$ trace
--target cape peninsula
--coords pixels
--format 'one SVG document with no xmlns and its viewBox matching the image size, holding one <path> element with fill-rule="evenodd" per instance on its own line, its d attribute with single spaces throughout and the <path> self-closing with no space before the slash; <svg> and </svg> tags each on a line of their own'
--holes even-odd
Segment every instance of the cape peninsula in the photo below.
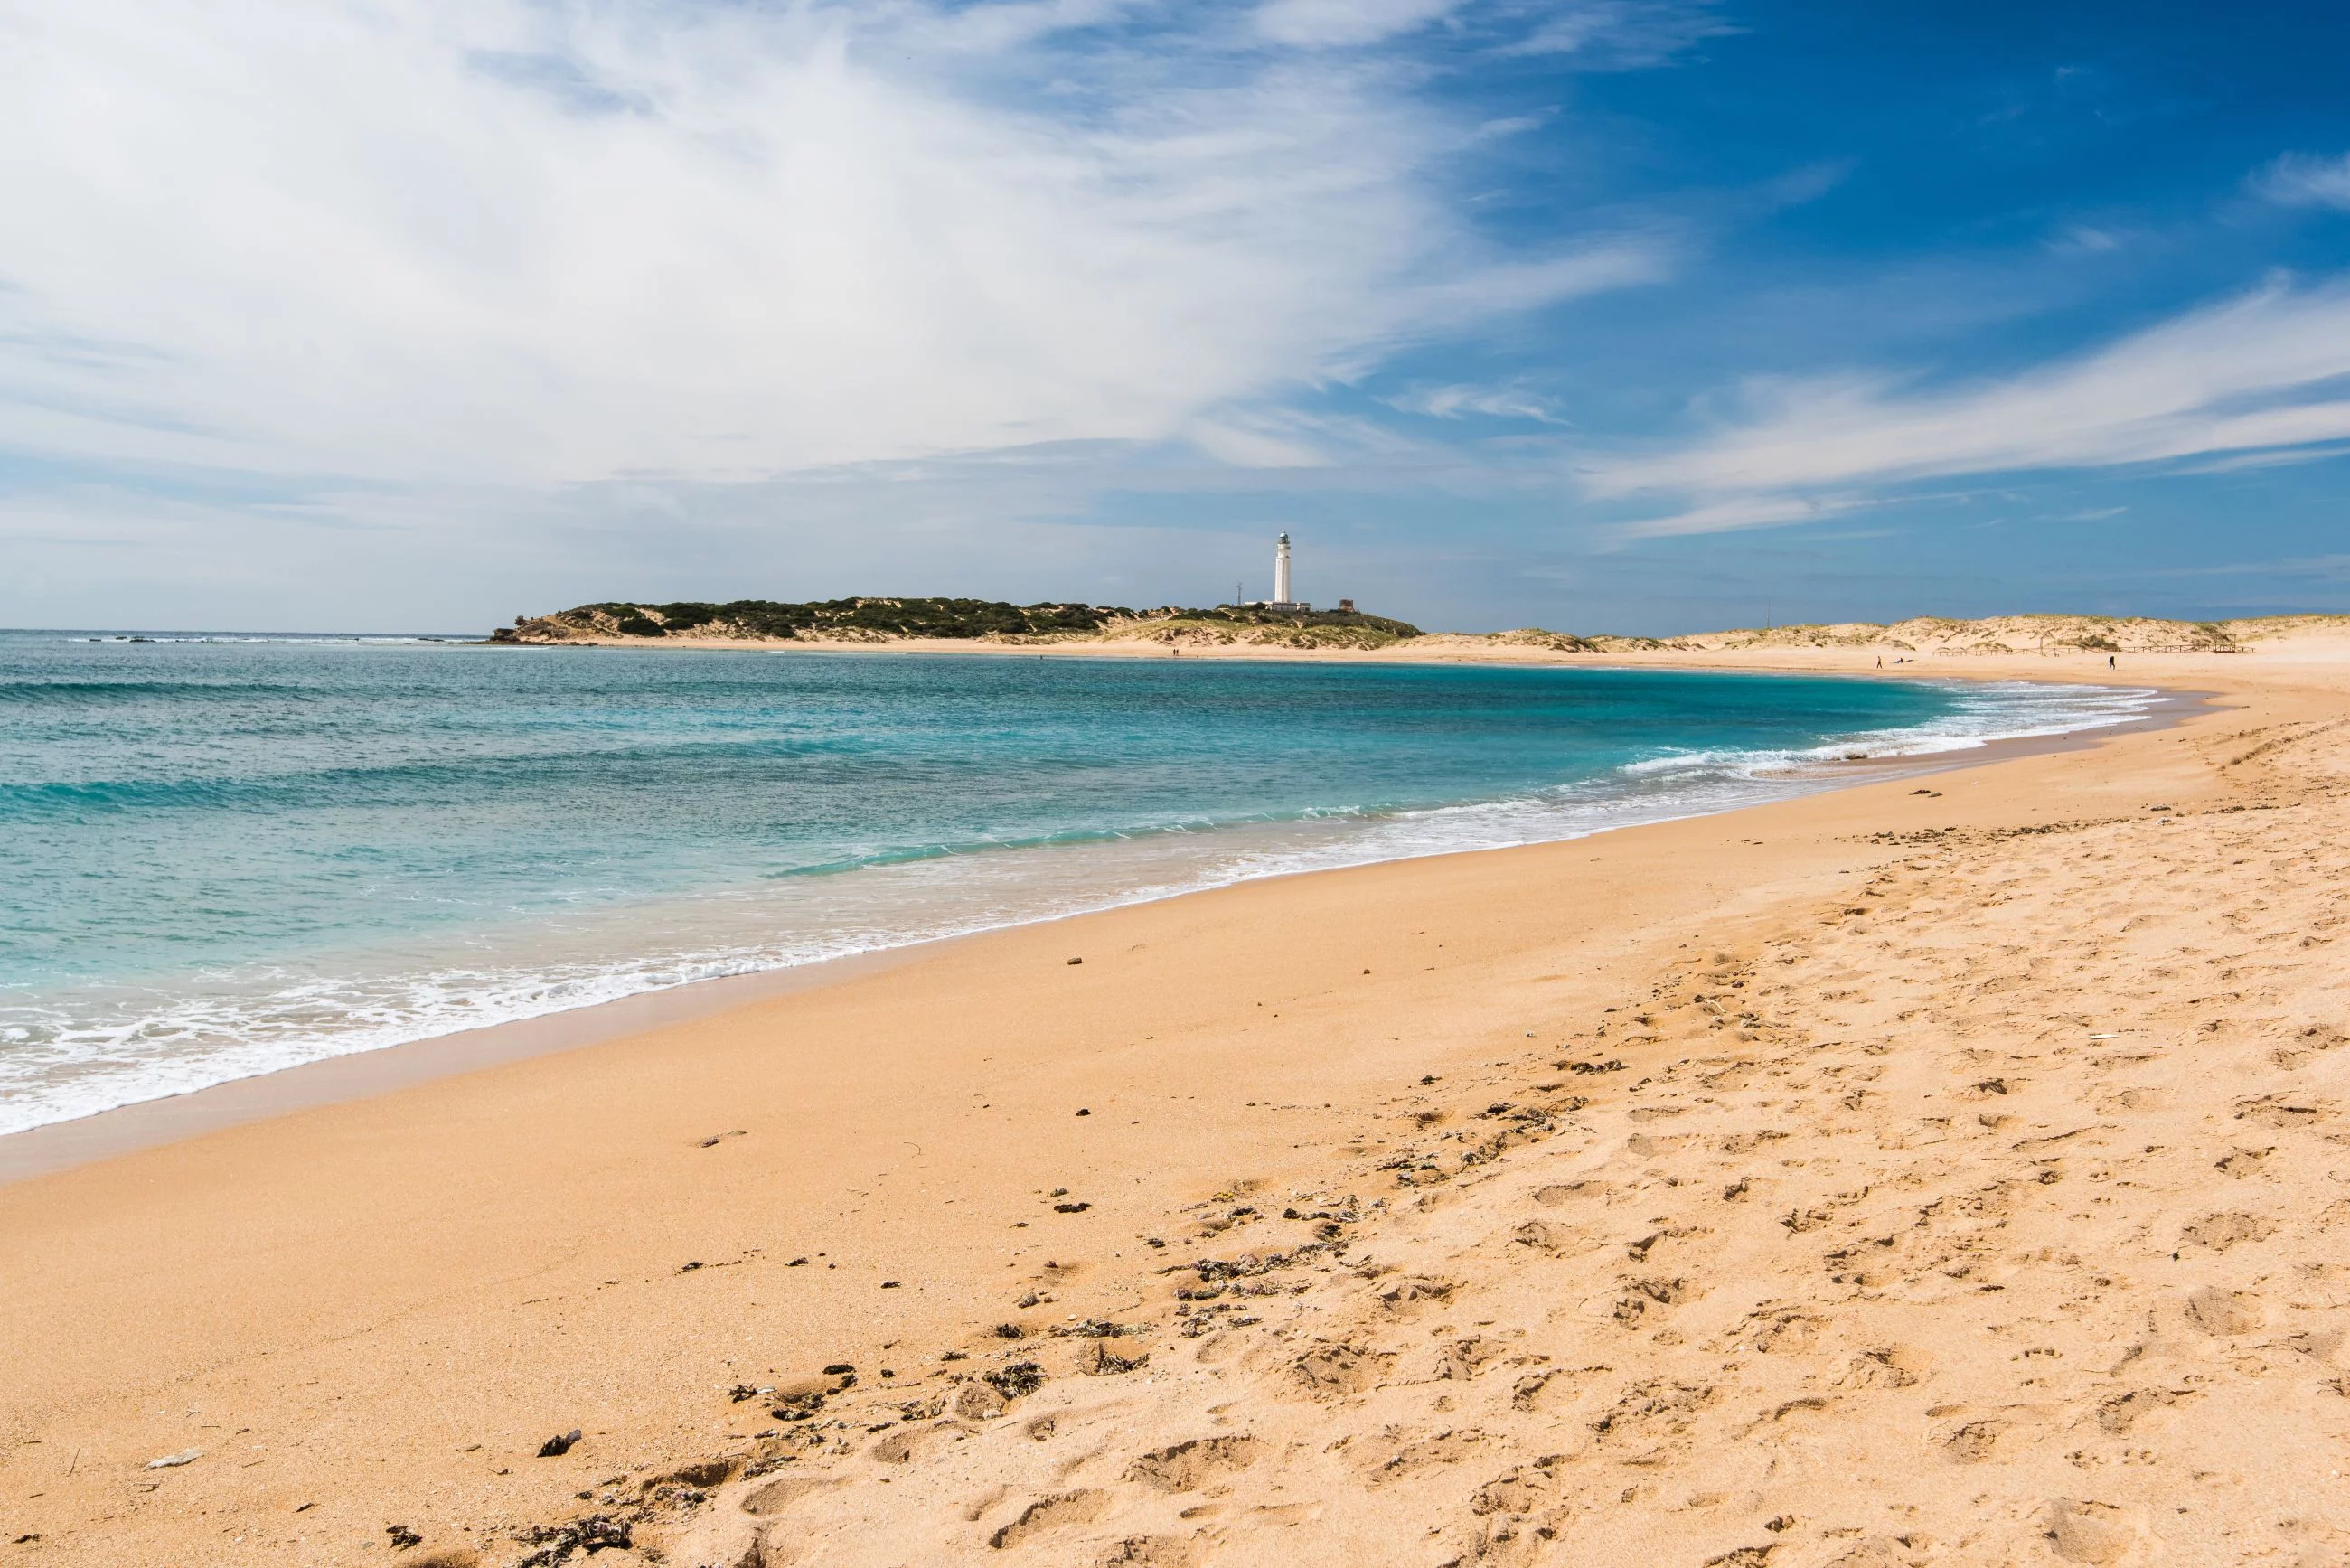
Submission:
<svg viewBox="0 0 2350 1568">
<path fill-rule="evenodd" d="M 1891 623 L 1848 622 L 1739 628 L 1659 637 L 1520 628 L 1487 633 L 1430 632 L 1407 622 L 1343 607 L 1326 611 L 1245 604 L 1145 609 L 1069 602 L 1027 604 L 952 597 L 859 597 L 806 602 L 602 601 L 516 620 L 492 632 L 489 641 L 504 645 L 663 646 L 687 648 L 855 645 L 867 647 L 993 649 L 1145 653 L 1157 649 L 1376 652 L 1408 658 L 1536 658 L 1555 654 L 1873 653 L 1890 658 L 2016 655 L 2242 653 L 2264 642 L 2350 628 L 2350 616 L 2285 616 L 2210 622 L 2069 614 L 2015 615 L 1972 619 L 1919 617 Z"/>
</svg>

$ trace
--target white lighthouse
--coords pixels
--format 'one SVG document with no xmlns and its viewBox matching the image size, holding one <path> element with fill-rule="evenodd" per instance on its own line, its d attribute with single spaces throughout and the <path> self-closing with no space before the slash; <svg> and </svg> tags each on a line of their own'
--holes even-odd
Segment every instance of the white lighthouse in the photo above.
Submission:
<svg viewBox="0 0 2350 1568">
<path fill-rule="evenodd" d="M 1310 611 L 1310 605 L 1292 599 L 1292 558 L 1291 543 L 1287 533 L 1278 535 L 1274 566 L 1273 599 L 1263 607 L 1274 611 Z"/>
</svg>

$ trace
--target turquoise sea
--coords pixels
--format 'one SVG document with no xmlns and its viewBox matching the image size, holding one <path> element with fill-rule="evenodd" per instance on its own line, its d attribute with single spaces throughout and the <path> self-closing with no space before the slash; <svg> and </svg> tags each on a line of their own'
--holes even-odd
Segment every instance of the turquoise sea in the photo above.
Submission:
<svg viewBox="0 0 2350 1568">
<path fill-rule="evenodd" d="M 1923 753 L 2126 721 L 2156 695 L 2081 687 L 1524 668 L 482 648 L 421 639 L 0 632 L 0 1132 L 305 1062 L 725 974 L 775 968 L 1291 871 L 1560 838 L 1825 787 L 1818 763 L 1847 753 Z"/>
</svg>

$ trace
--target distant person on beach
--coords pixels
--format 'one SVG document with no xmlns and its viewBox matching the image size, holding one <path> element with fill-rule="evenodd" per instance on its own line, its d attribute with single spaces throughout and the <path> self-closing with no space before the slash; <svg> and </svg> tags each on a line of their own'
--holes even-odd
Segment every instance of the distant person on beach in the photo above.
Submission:
<svg viewBox="0 0 2350 1568">
<path fill-rule="evenodd" d="M 2117 668 L 2116 656 L 2109 655 L 2108 661 L 2109 669 Z"/>
</svg>

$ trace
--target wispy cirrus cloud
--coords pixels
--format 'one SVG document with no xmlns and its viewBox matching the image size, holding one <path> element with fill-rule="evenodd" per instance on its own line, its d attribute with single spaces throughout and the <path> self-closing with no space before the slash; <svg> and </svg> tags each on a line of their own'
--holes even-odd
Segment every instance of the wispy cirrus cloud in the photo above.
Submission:
<svg viewBox="0 0 2350 1568">
<path fill-rule="evenodd" d="M 1255 13 L 1255 26 L 1265 36 L 1280 43 L 1318 47 L 1359 46 L 1377 42 L 1428 26 L 1461 8 L 1464 0 L 1267 0 Z"/>
<path fill-rule="evenodd" d="M 714 479 L 1045 441 L 1176 440 L 1205 419 L 1374 364 L 1399 345 L 1662 274 L 1669 248 L 1655 235 L 1551 234 L 1538 249 L 1498 245 L 1462 210 L 1443 172 L 1482 132 L 1420 88 L 1422 72 L 1378 46 L 1458 6 L 1424 0 L 1276 0 L 1254 12 L 1146 0 L 795 0 L 760 8 L 678 0 L 328 0 L 290 10 L 249 0 L 89 0 L 67 7 L 0 0 L 0 143 L 43 153 L 0 161 L 0 448 L 50 459 L 421 483 L 561 484 L 638 473 Z M 1568 5 L 1512 3 L 1486 18 L 1515 37 Z"/>
<path fill-rule="evenodd" d="M 1793 524 L 1879 499 L 1919 480 L 2235 458 L 2293 461 L 2326 455 L 2350 438 L 2350 279 L 2308 286 L 2276 281 L 2235 298 L 2189 312 L 2101 348 L 1994 380 L 1956 388 L 1920 388 L 1885 375 L 1753 382 L 1743 390 L 1742 410 L 1711 434 L 1669 449 L 1587 460 L 1579 476 L 1586 493 L 1597 500 L 1649 505 L 1654 514 L 1624 525 L 1630 536 L 1709 533 Z"/>
<path fill-rule="evenodd" d="M 1736 36 L 1744 29 L 1721 16 L 1711 4 L 1673 4 L 1661 0 L 1590 0 L 1548 16 L 1506 47 L 1510 53 L 1529 56 L 1587 56 L 1593 65 L 1610 69 L 1639 68 L 1672 57 L 1711 38 Z"/>
<path fill-rule="evenodd" d="M 1458 384 L 1415 387 L 1384 400 L 1397 410 L 1440 419 L 1456 420 L 1473 415 L 1504 419 L 1532 420 L 1546 423 L 1565 423 L 1552 402 L 1521 382 L 1490 386 Z"/>
<path fill-rule="evenodd" d="M 2250 181 L 2252 191 L 2265 199 L 2284 206 L 2350 209 L 2350 153 L 2324 157 L 2289 152 L 2260 170 Z"/>
</svg>

